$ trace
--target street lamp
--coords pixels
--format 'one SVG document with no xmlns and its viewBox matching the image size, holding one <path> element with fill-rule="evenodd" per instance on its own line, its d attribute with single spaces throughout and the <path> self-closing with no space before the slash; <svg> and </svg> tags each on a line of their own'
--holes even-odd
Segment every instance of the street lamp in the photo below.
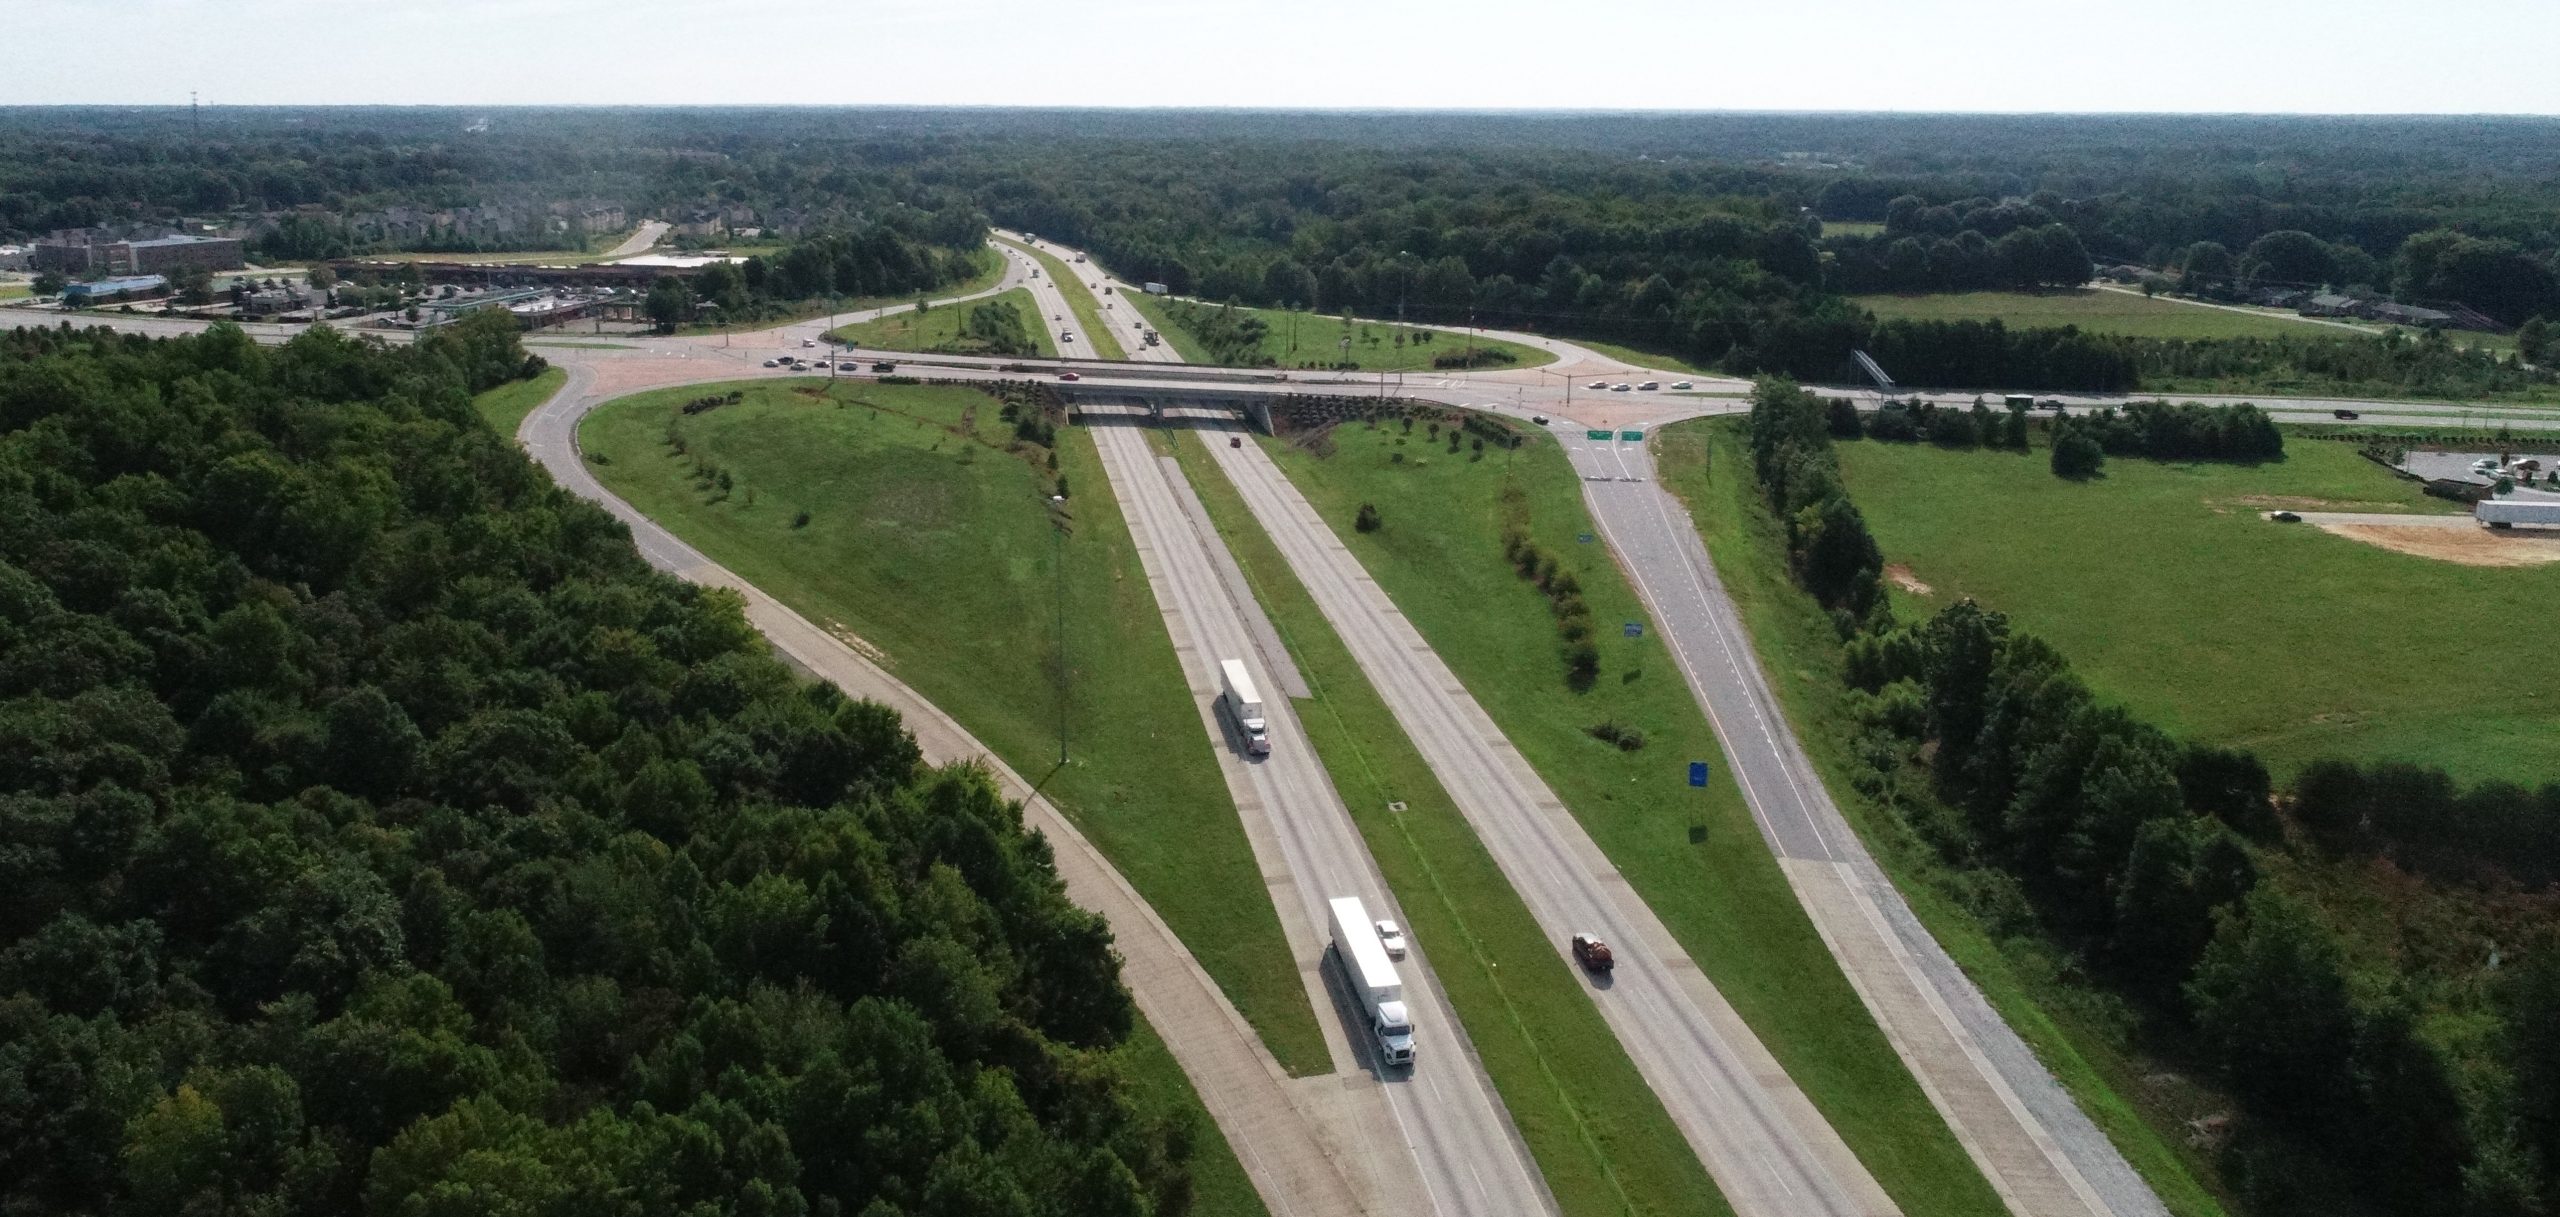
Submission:
<svg viewBox="0 0 2560 1217">
<path fill-rule="evenodd" d="M 1049 508 L 1053 531 L 1053 559 L 1055 591 L 1059 750 L 1058 765 L 1061 769 L 1067 764 L 1069 755 L 1068 716 L 1069 669 L 1067 659 L 1063 541 L 1067 531 L 1064 494 L 1052 494 L 1049 498 Z"/>
</svg>

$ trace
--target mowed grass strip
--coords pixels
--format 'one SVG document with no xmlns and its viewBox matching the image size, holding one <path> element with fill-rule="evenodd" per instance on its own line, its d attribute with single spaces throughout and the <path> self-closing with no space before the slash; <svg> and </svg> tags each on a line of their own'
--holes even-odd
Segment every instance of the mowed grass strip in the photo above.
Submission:
<svg viewBox="0 0 2560 1217">
<path fill-rule="evenodd" d="M 912 306 L 872 320 L 839 327 L 826 335 L 832 341 L 864 349 L 921 352 L 945 350 L 967 354 L 989 354 L 978 341 L 963 339 L 962 329 L 970 310 L 990 304 L 1010 304 L 1018 310 L 1040 356 L 1056 356 L 1057 346 L 1029 288 L 1014 288 L 986 299 L 943 304 L 920 310 Z"/>
<path fill-rule="evenodd" d="M 1268 448 L 1339 536 L 1520 750 L 1905 1213 L 1998 1215 L 2006 1211 L 1876 1027 L 1797 901 L 1733 785 L 1715 737 L 1658 638 L 1626 638 L 1621 626 L 1647 617 L 1602 543 L 1582 504 L 1578 481 L 1561 449 L 1541 435 L 1513 454 L 1450 454 L 1418 424 L 1410 436 L 1392 423 L 1337 427 L 1331 457 L 1271 440 Z M 1515 575 L 1501 545 L 1505 478 L 1522 490 L 1535 542 L 1578 578 L 1597 627 L 1602 673 L 1588 693 L 1567 688 L 1553 617 L 1541 592 Z M 1602 722 L 1642 732 L 1642 749 L 1624 752 L 1587 734 Z M 1361 502 L 1376 504 L 1383 527 L 1364 535 L 1350 526 Z M 1709 760 L 1716 778 L 1704 792 L 1686 786 L 1686 765 Z"/>
<path fill-rule="evenodd" d="M 1027 253 L 1039 261 L 1045 274 L 1056 284 L 1059 294 L 1065 299 L 1074 318 L 1078 343 L 1059 345 L 1068 353 L 1117 360 L 1126 359 L 1127 355 L 1117 336 L 1106 322 L 1098 302 L 1081 277 L 1066 263 L 1042 250 L 999 238 L 1003 244 Z M 1050 318 L 1043 323 L 1053 332 L 1062 324 Z"/>
<path fill-rule="evenodd" d="M 1999 320 L 2012 329 L 2074 325 L 2085 331 L 2145 338 L 2190 339 L 2247 337 L 2352 338 L 2365 335 L 2334 325 L 2280 315 L 2238 311 L 2094 287 L 2031 292 L 1991 291 L 1855 296 L 1852 300 L 1884 320 Z"/>
<path fill-rule="evenodd" d="M 1664 428 L 1653 439 L 1660 476 L 1688 507 L 1790 723 L 1826 786 L 1932 935 L 2177 1217 L 2220 1217 L 2225 1210 L 2201 1179 L 2210 1175 L 2210 1151 L 2187 1147 L 2181 1122 L 2190 1114 L 2151 1101 L 2153 1065 L 2128 1051 L 2110 1006 L 2061 980 L 2077 963 L 2037 954 L 2018 939 L 2004 942 L 1941 884 L 1951 876 L 1934 851 L 1899 818 L 1859 797 L 1850 777 L 1866 768 L 1854 751 L 1866 728 L 1851 707 L 1841 676 L 1841 649 L 1829 617 L 1791 584 L 1779 525 L 1757 503 L 1739 420 L 1694 420 Z"/>
<path fill-rule="evenodd" d="M 1346 357 L 1362 371 L 1432 371 L 1435 356 L 1463 353 L 1469 348 L 1507 352 L 1514 362 L 1482 365 L 1477 371 L 1533 367 L 1553 362 L 1554 356 L 1543 349 L 1442 328 L 1408 325 L 1354 318 L 1347 326 L 1340 314 L 1195 303 L 1194 308 L 1227 308 L 1262 319 L 1266 329 L 1258 353 L 1280 369 L 1329 368 Z M 1215 360 L 1183 329 L 1170 321 L 1177 303 L 1139 293 L 1132 302 L 1187 362 L 1210 363 Z M 1426 334 L 1429 341 L 1414 341 L 1416 336 Z"/>
<path fill-rule="evenodd" d="M 475 409 L 494 431 L 512 444 L 518 428 L 529 413 L 551 397 L 566 382 L 566 369 L 551 367 L 532 379 L 515 381 L 489 390 L 475 396 L 473 403 Z"/>
<path fill-rule="evenodd" d="M 1329 1057 L 1126 528 L 1112 500 L 1088 434 L 1060 428 L 1059 470 L 1069 485 L 1072 527 L 1062 542 L 1050 526 L 1046 458 L 1012 455 L 997 401 L 971 388 L 793 380 L 678 387 L 606 403 L 585 420 L 579 438 L 604 483 L 634 506 L 824 628 L 840 632 L 961 723 L 1072 816 L 1190 948 L 1286 1068 L 1299 1073 L 1329 1070 Z M 1063 558 L 1070 764 L 1057 772 L 1060 715 L 1054 676 Z M 681 420 L 684 456 L 665 443 L 680 404 L 735 389 L 745 398 Z M 694 478 L 697 458 L 730 474 L 725 497 Z"/>
<path fill-rule="evenodd" d="M 1960 452 L 1864 440 L 1840 445 L 1845 479 L 1887 558 L 1933 590 L 1927 597 L 1897 591 L 1905 617 L 1917 617 L 1969 595 L 2055 645 L 2094 688 L 2175 735 L 2255 749 L 2283 776 L 2322 755 L 2442 765 L 2468 782 L 2497 777 L 2533 784 L 2560 772 L 2560 697 L 2536 688 L 2528 655 L 2548 641 L 2551 606 L 2560 602 L 2560 565 L 2486 568 L 2397 553 L 2303 524 L 2267 523 L 2259 514 L 2270 508 L 2436 514 L 2447 507 L 2357 454 L 2349 444 L 2294 435 L 2284 460 L 2255 466 L 2111 459 L 2102 478 L 2079 484 L 2051 476 L 2045 453 Z"/>
<path fill-rule="evenodd" d="M 1316 696 L 1294 708 L 1408 921 L 1407 930 L 1430 954 L 1438 980 L 1558 1202 L 1568 1215 L 1730 1213 L 1721 1195 L 1590 999 L 1583 978 L 1559 955 L 1550 929 L 1538 925 L 1264 531 L 1193 432 L 1176 449 L 1186 472 Z"/>
</svg>

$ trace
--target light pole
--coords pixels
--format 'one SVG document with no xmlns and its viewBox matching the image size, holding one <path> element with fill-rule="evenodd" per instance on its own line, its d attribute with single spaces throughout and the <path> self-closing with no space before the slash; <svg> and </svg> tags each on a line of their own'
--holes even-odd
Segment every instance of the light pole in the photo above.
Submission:
<svg viewBox="0 0 2560 1217">
<path fill-rule="evenodd" d="M 1398 310 L 1398 326 L 1404 325 L 1406 318 L 1406 301 L 1411 281 L 1411 272 L 1409 262 L 1411 256 L 1409 252 L 1400 250 L 1398 256 L 1399 303 Z"/>
<path fill-rule="evenodd" d="M 1068 712 L 1069 669 L 1067 658 L 1063 541 L 1067 531 L 1064 495 L 1054 494 L 1048 499 L 1053 527 L 1053 565 L 1055 573 L 1056 637 L 1058 672 L 1058 693 L 1059 767 L 1063 769 L 1069 758 Z"/>
</svg>

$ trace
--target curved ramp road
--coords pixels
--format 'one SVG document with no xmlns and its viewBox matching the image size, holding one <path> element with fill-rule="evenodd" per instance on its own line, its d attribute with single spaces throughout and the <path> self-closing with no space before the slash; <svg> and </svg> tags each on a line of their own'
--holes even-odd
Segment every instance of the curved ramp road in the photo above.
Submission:
<svg viewBox="0 0 2560 1217">
<path fill-rule="evenodd" d="M 1769 689 L 1739 618 L 1683 505 L 1655 482 L 1650 455 L 1640 443 L 1586 440 L 1580 430 L 1560 431 L 1602 535 L 1631 576 L 1698 702 L 1710 719 L 1750 808 L 1804 907 L 1859 995 L 1932 1102 L 2012 1212 L 2028 1217 L 2166 1217 L 2161 1202 L 1927 932 L 1866 850 L 1826 791 Z"/>
<path fill-rule="evenodd" d="M 1392 1211 L 1458 1217 L 1554 1217 L 1554 1201 L 1427 966 L 1427 943 L 1416 942 L 1397 968 L 1417 1032 L 1416 1062 L 1409 1070 L 1380 1066 L 1363 1031 L 1357 999 L 1327 960 L 1329 898 L 1358 895 L 1374 916 L 1402 918 L 1347 811 L 1256 645 L 1233 591 L 1215 562 L 1207 522 L 1190 514 L 1175 486 L 1182 474 L 1153 452 L 1145 436 L 1146 410 L 1085 406 L 1080 412 L 1098 448 L 1220 763 L 1341 1070 L 1353 1080 L 1345 1110 L 1358 1124 L 1343 1130 Z M 1271 750 L 1266 758 L 1248 758 L 1221 708 L 1220 660 L 1243 658 L 1264 691 Z"/>
<path fill-rule="evenodd" d="M 1349 1178 L 1325 1132 L 1338 1119 L 1325 1092 L 1288 1079 L 1251 1029 L 1167 926 L 1063 815 L 957 723 L 845 643 L 715 563 L 607 491 L 586 467 L 576 443 L 577 422 L 606 397 L 592 369 L 572 365 L 564 389 L 526 418 L 518 438 L 565 488 L 604 507 L 630 528 L 636 547 L 653 566 L 698 584 L 731 589 L 744 597 L 747 617 L 781 652 L 852 696 L 876 700 L 898 711 L 929 762 L 975 761 L 989 766 L 1006 797 L 1022 802 L 1026 824 L 1046 835 L 1071 899 L 1106 918 L 1123 962 L 1122 975 L 1143 1015 L 1158 1029 L 1274 1217 L 1329 1217 L 1397 1212 L 1378 1204 Z M 735 379 L 732 368 L 691 376 L 692 384 Z"/>
</svg>

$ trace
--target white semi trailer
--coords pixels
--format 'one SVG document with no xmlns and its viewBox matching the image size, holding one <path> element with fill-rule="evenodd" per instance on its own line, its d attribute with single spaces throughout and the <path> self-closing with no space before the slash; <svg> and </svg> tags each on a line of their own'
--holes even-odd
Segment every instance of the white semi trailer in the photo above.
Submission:
<svg viewBox="0 0 2560 1217">
<path fill-rule="evenodd" d="M 1270 745 L 1263 703 L 1247 668 L 1240 659 L 1221 660 L 1222 694 L 1226 706 L 1244 737 L 1248 754 L 1255 756 L 1268 756 Z"/>
<path fill-rule="evenodd" d="M 1329 900 L 1333 944 L 1347 983 L 1361 1002 L 1382 1065 L 1410 1067 L 1414 1058 L 1414 1032 L 1401 991 L 1400 979 L 1360 898 L 1340 897 Z"/>
<path fill-rule="evenodd" d="M 2560 499 L 2484 499 L 2475 505 L 2475 521 L 2490 528 L 2509 528 L 2519 524 L 2528 525 L 2560 526 Z"/>
</svg>

